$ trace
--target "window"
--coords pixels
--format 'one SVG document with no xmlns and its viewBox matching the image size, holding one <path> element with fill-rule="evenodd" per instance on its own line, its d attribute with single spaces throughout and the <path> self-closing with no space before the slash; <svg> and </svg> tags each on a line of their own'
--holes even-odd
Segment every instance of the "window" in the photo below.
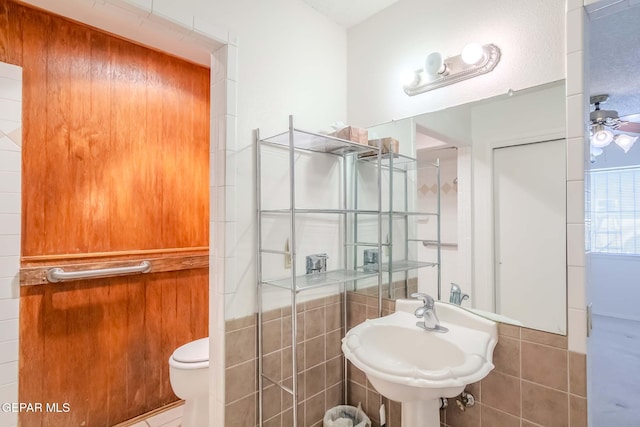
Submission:
<svg viewBox="0 0 640 427">
<path fill-rule="evenodd" d="M 640 255 L 640 166 L 633 167 L 597 170 L 592 171 L 590 176 L 591 182 L 590 220 L 591 229 L 589 246 L 592 252 Z"/>
</svg>

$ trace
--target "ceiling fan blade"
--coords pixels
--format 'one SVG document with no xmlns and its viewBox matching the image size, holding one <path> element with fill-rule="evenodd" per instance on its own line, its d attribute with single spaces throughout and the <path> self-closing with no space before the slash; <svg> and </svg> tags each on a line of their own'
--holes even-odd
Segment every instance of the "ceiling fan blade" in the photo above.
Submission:
<svg viewBox="0 0 640 427">
<path fill-rule="evenodd" d="M 636 113 L 638 114 L 633 114 L 627 115 L 623 117 L 620 117 L 620 121 L 621 120 L 629 122 L 640 122 L 640 113 Z"/>
<path fill-rule="evenodd" d="M 617 126 L 617 130 L 624 132 L 636 133 L 640 133 L 640 123 L 627 121 L 621 121 L 619 125 Z"/>
</svg>

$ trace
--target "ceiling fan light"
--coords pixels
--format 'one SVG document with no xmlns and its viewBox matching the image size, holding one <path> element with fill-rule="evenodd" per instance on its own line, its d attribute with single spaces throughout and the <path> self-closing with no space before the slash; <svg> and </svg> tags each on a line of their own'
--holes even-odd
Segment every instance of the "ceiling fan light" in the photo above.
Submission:
<svg viewBox="0 0 640 427">
<path fill-rule="evenodd" d="M 615 139 L 615 143 L 627 153 L 632 147 L 635 142 L 638 138 L 639 137 L 634 137 L 629 135 L 623 134 L 618 134 Z"/>
<path fill-rule="evenodd" d="M 595 157 L 600 156 L 602 153 L 603 155 L 603 149 L 598 147 L 594 147 L 593 144 L 590 148 L 590 154 Z"/>
<path fill-rule="evenodd" d="M 595 125 L 593 130 L 593 134 L 591 137 L 591 144 L 595 147 L 602 148 L 607 146 L 613 141 L 614 137 L 613 133 L 609 130 L 605 129 L 603 125 Z"/>
</svg>

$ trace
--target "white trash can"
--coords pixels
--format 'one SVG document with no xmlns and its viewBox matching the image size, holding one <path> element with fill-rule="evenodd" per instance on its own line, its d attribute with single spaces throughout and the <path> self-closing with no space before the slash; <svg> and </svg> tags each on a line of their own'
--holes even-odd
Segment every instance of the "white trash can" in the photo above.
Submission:
<svg viewBox="0 0 640 427">
<path fill-rule="evenodd" d="M 323 422 L 323 427 L 371 427 L 371 421 L 360 407 L 362 406 L 355 407 L 347 405 L 341 405 L 332 408 L 326 412 Z"/>
</svg>

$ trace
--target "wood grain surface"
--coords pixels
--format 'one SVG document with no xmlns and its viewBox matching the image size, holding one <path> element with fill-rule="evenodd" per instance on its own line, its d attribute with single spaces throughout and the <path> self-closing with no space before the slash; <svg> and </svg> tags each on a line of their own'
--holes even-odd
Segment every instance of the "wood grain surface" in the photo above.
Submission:
<svg viewBox="0 0 640 427">
<path fill-rule="evenodd" d="M 71 268 L 122 263 L 151 257 L 157 268 L 149 274 L 20 287 L 19 401 L 69 403 L 71 411 L 64 413 L 21 413 L 19 421 L 22 426 L 111 426 L 176 400 L 170 386 L 167 361 L 176 346 L 208 335 L 208 270 L 206 257 L 209 235 L 209 151 L 210 91 L 209 70 L 13 1 L 0 0 L 0 60 L 23 67 L 22 277 L 26 284 L 48 267 L 65 265 Z"/>
</svg>

